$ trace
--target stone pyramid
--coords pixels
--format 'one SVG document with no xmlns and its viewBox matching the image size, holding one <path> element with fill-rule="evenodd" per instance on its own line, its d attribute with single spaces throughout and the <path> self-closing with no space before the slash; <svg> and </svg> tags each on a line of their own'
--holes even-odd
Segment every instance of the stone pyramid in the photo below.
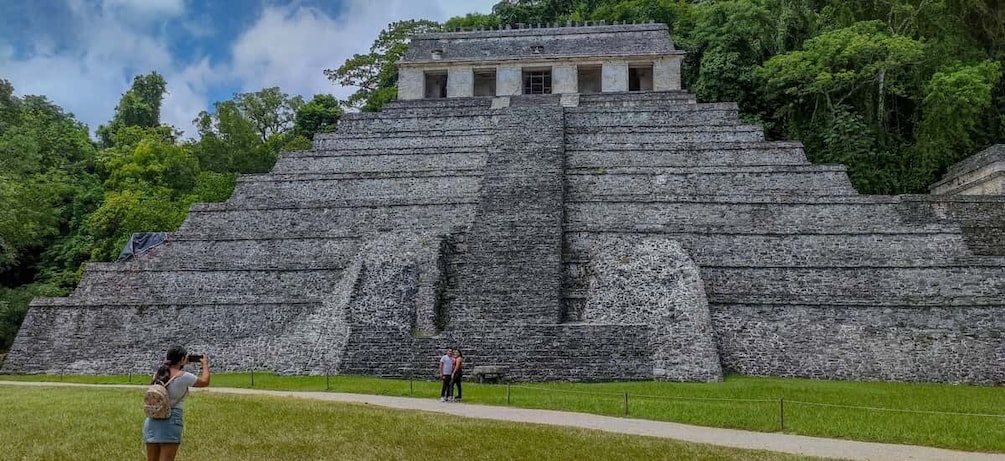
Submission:
<svg viewBox="0 0 1005 461">
<path fill-rule="evenodd" d="M 735 103 L 698 104 L 684 91 L 506 98 L 506 108 L 491 98 L 397 101 L 378 114 L 347 114 L 336 133 L 318 136 L 313 150 L 283 154 L 270 174 L 243 176 L 227 203 L 194 205 L 182 227 L 163 245 L 127 263 L 92 263 L 70 297 L 35 300 L 2 369 L 3 373 L 81 373 L 146 372 L 173 343 L 211 354 L 216 370 L 268 369 L 286 373 L 337 373 L 388 376 L 428 376 L 444 346 L 462 347 L 471 365 L 503 365 L 515 380 L 721 379 L 723 370 L 748 374 L 826 378 L 995 383 L 1005 382 L 1005 245 L 1001 233 L 1005 212 L 1003 197 L 861 196 L 851 187 L 842 165 L 809 165 L 798 142 L 764 142 L 762 130 L 739 122 Z"/>
</svg>

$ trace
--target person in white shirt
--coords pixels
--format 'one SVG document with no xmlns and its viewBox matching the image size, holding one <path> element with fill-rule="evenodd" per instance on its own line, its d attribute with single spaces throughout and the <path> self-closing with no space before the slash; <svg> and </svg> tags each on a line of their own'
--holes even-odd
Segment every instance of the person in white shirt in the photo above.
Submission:
<svg viewBox="0 0 1005 461">
<path fill-rule="evenodd" d="M 183 426 L 183 415 L 184 401 L 188 393 L 189 387 L 207 387 L 210 383 L 210 375 L 208 358 L 205 354 L 199 359 L 201 366 L 201 374 L 198 378 L 194 374 L 181 370 L 189 361 L 189 355 L 183 347 L 175 346 L 167 351 L 166 356 L 153 378 L 151 384 L 160 383 L 166 387 L 171 407 L 170 416 L 166 419 L 156 419 L 146 418 L 143 427 L 144 440 L 146 447 L 148 461 L 174 461 L 181 442 L 181 437 Z"/>
<path fill-rule="evenodd" d="M 443 356 L 441 356 L 439 363 L 439 377 L 442 382 L 441 393 L 441 401 L 445 402 L 452 399 L 452 382 L 454 358 L 452 353 L 454 349 L 448 348 Z"/>
</svg>

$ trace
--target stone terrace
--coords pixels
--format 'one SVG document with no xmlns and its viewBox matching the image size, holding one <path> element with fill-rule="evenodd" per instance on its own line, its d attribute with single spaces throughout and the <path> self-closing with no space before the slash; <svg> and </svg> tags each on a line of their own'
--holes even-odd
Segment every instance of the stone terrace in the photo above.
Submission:
<svg viewBox="0 0 1005 461">
<path fill-rule="evenodd" d="M 67 298 L 35 300 L 2 369 L 3 373 L 148 371 L 167 345 L 178 343 L 212 354 L 217 370 L 264 368 L 283 372 L 429 376 L 441 347 L 458 345 L 473 365 L 508 365 L 519 380 L 721 379 L 722 370 L 761 375 L 854 379 L 991 383 L 1005 383 L 1005 200 L 1001 197 L 859 196 L 840 165 L 810 165 L 797 142 L 765 142 L 761 128 L 740 123 L 735 103 L 700 104 L 684 91 L 580 95 L 572 100 L 550 95 L 397 101 L 378 114 L 347 114 L 335 134 L 319 135 L 313 150 L 284 154 L 270 174 L 242 177 L 230 201 L 193 206 L 186 221 L 166 244 L 130 262 L 90 264 L 77 290 Z"/>
</svg>

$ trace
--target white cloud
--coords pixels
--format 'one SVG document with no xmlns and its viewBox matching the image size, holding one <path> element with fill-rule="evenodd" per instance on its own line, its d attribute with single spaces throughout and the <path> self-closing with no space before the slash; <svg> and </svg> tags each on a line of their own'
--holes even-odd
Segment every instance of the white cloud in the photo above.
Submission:
<svg viewBox="0 0 1005 461">
<path fill-rule="evenodd" d="M 121 10 L 132 15 L 139 15 L 145 18 L 172 16 L 178 16 L 184 13 L 185 9 L 185 0 L 104 0 L 102 6 L 105 11 Z"/>
<path fill-rule="evenodd" d="M 189 134 L 195 134 L 190 122 L 206 106 L 207 80 L 212 73 L 206 60 L 185 66 L 172 56 L 166 37 L 155 28 L 141 26 L 147 21 L 162 21 L 166 17 L 184 14 L 183 0 L 105 0 L 100 6 L 76 0 L 68 0 L 67 4 L 74 17 L 74 25 L 79 28 L 75 41 L 61 48 L 35 45 L 27 57 L 16 57 L 12 54 L 0 55 L 0 66 L 3 70 L 3 77 L 12 81 L 18 94 L 43 94 L 88 125 L 92 132 L 100 125 L 111 119 L 121 94 L 129 88 L 133 76 L 152 71 L 160 72 L 168 82 L 168 92 L 162 108 L 162 120 L 177 126 Z M 47 43 L 43 35 L 40 40 L 32 39 L 34 43 Z"/>
<path fill-rule="evenodd" d="M 388 0 L 384 1 L 348 0 L 336 17 L 317 9 L 294 3 L 286 7 L 265 6 L 255 21 L 233 41 L 227 62 L 212 62 L 199 56 L 194 62 L 183 62 L 172 53 L 163 27 L 153 27 L 158 22 L 163 25 L 166 18 L 184 18 L 192 27 L 181 26 L 193 37 L 205 37 L 207 24 L 198 14 L 186 14 L 186 0 L 101 0 L 101 4 L 79 0 L 65 0 L 74 23 L 77 40 L 70 47 L 51 44 L 45 30 L 19 46 L 29 46 L 29 55 L 16 55 L 11 44 L 0 43 L 0 78 L 10 79 L 19 94 L 41 94 L 73 113 L 93 130 L 110 120 L 120 96 L 129 86 L 134 75 L 154 70 L 162 74 L 168 82 L 168 91 L 162 107 L 162 120 L 183 129 L 188 137 L 196 134 L 190 122 L 211 104 L 207 97 L 214 85 L 234 84 L 233 91 L 251 91 L 279 85 L 285 92 L 309 98 L 316 93 L 332 93 L 344 99 L 353 89 L 337 87 L 324 77 L 322 70 L 338 66 L 354 53 L 365 53 L 380 30 L 396 20 L 423 18 L 443 21 L 450 17 L 475 11 L 488 13 L 496 0 Z M 202 34 L 192 34 L 192 30 L 203 30 Z"/>
<path fill-rule="evenodd" d="M 200 112 L 207 109 L 209 87 L 217 80 L 216 72 L 211 65 L 208 59 L 204 58 L 200 61 L 190 65 L 178 72 L 164 76 L 168 84 L 168 91 L 162 105 L 161 120 L 183 130 L 186 137 L 195 137 L 197 133 L 192 122 Z"/>
<path fill-rule="evenodd" d="M 391 22 L 407 19 L 428 19 L 443 21 L 450 17 L 476 11 L 489 12 L 496 0 L 459 1 L 455 0 L 436 0 L 421 2 L 409 0 L 389 0 L 378 2 L 367 0 L 349 0 L 336 19 L 317 9 L 302 6 L 266 7 L 257 21 L 237 39 L 233 47 L 233 62 L 229 71 L 232 77 L 242 82 L 242 91 L 253 91 L 264 87 L 279 86 L 289 93 L 303 95 L 306 99 L 317 93 L 332 93 L 341 98 L 348 96 L 354 89 L 335 86 L 322 74 L 324 69 L 337 67 L 355 53 L 365 53 L 379 32 Z"/>
</svg>

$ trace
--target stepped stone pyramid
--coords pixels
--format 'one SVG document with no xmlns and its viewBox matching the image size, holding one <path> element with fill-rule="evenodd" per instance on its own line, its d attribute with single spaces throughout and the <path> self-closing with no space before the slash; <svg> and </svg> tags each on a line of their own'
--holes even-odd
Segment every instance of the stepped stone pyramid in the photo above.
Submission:
<svg viewBox="0 0 1005 461">
<path fill-rule="evenodd" d="M 665 25 L 644 24 L 511 29 L 418 35 L 401 65 L 400 99 L 376 114 L 346 114 L 335 133 L 317 136 L 313 150 L 283 154 L 270 174 L 243 176 L 227 203 L 194 205 L 182 227 L 165 244 L 125 263 L 90 263 L 78 287 L 68 298 L 35 299 L 2 370 L 6 373 L 70 373 L 147 372 L 170 344 L 211 354 L 216 369 L 429 377 L 444 346 L 462 347 L 471 365 L 503 365 L 515 380 L 613 380 L 617 379 L 720 380 L 723 372 L 844 379 L 1005 383 L 1005 197 L 861 196 L 852 188 L 843 166 L 809 164 L 798 142 L 765 142 L 761 128 L 741 123 L 734 103 L 699 103 L 679 86 L 680 52 L 674 50 Z"/>
</svg>

